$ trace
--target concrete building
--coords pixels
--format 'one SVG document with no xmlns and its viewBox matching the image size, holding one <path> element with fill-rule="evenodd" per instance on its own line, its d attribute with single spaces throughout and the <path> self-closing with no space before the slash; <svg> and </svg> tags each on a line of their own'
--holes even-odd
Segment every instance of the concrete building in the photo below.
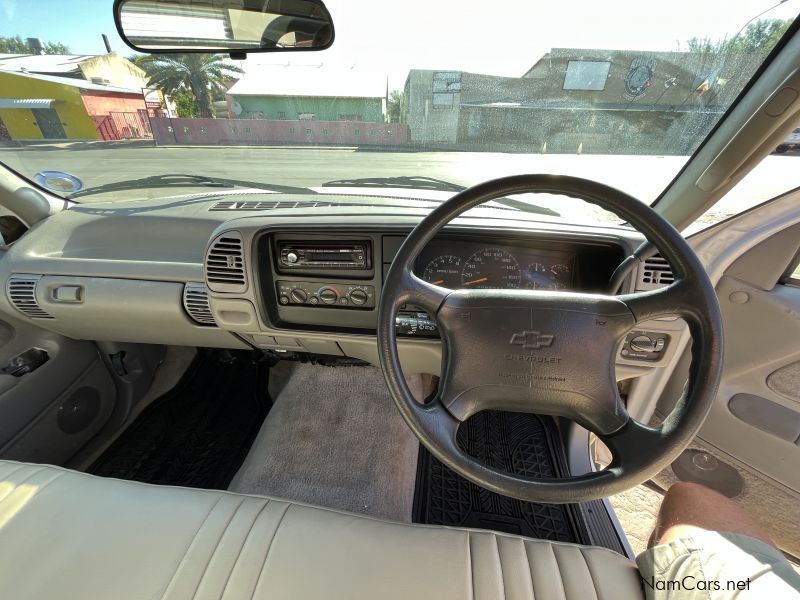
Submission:
<svg viewBox="0 0 800 600">
<path fill-rule="evenodd" d="M 19 72 L 0 71 L 0 139 L 11 140 L 106 139 L 117 139 L 147 137 L 151 135 L 142 90 L 96 84 L 79 78 L 49 76 Z"/>
<path fill-rule="evenodd" d="M 37 74 L 85 80 L 100 85 L 107 85 L 142 90 L 147 84 L 147 77 L 144 71 L 122 56 L 114 52 L 102 55 L 76 55 L 0 54 L 0 70 L 6 71 Z"/>
<path fill-rule="evenodd" d="M 406 82 L 407 121 L 412 145 L 469 149 L 562 152 L 677 154 L 691 153 L 699 138 L 693 132 L 706 130 L 729 106 L 741 86 L 736 77 L 753 73 L 761 58 L 750 55 L 723 55 L 668 52 L 649 53 L 595 49 L 553 49 L 533 65 L 522 77 L 513 78 L 454 71 L 411 70 Z"/>
<path fill-rule="evenodd" d="M 318 121 L 349 121 L 369 123 L 384 123 L 386 84 L 385 76 L 371 74 L 350 70 L 334 70 L 312 66 L 275 66 L 259 68 L 257 75 L 241 77 L 228 91 L 229 115 L 241 118 L 279 120 Z"/>
</svg>

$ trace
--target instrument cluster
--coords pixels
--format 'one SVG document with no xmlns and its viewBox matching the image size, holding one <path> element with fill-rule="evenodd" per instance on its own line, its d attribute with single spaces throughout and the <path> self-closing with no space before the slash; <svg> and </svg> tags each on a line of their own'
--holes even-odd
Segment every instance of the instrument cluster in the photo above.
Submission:
<svg viewBox="0 0 800 600">
<path fill-rule="evenodd" d="M 540 290 L 568 290 L 573 288 L 575 257 L 573 253 L 554 250 L 467 242 L 436 240 L 423 251 L 417 261 L 415 271 L 421 277 L 432 284 L 451 289 L 517 289 Z"/>
</svg>

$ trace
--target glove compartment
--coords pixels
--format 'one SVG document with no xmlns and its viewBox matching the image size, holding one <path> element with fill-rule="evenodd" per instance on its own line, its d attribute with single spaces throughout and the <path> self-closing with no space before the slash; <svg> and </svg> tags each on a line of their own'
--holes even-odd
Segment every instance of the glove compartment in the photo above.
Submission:
<svg viewBox="0 0 800 600">
<path fill-rule="evenodd" d="M 36 289 L 36 298 L 39 305 L 53 319 L 36 319 L 37 325 L 72 338 L 102 341 L 210 347 L 243 348 L 247 347 L 230 333 L 215 326 L 198 324 L 189 317 L 183 307 L 184 284 L 171 282 L 107 278 L 51 276 L 41 276 Z"/>
</svg>

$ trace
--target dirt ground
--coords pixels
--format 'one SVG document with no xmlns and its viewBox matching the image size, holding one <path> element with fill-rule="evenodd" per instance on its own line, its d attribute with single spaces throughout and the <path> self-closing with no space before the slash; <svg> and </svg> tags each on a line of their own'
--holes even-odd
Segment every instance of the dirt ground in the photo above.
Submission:
<svg viewBox="0 0 800 600">
<path fill-rule="evenodd" d="M 643 485 L 641 485 L 624 492 L 610 497 L 610 501 L 635 554 L 638 554 L 646 549 L 649 537 L 654 527 L 659 506 L 663 495 Z"/>
<path fill-rule="evenodd" d="M 646 549 L 649 537 L 653 530 L 663 494 L 641 485 L 624 492 L 610 497 L 610 501 L 633 550 L 637 555 Z M 800 574 L 800 564 L 792 561 L 793 567 Z"/>
</svg>

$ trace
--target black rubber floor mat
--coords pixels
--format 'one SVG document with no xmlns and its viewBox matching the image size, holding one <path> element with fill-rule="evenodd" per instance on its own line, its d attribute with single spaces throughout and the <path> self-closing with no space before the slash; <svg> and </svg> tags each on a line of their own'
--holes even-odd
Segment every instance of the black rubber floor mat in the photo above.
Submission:
<svg viewBox="0 0 800 600">
<path fill-rule="evenodd" d="M 252 353 L 202 350 L 176 387 L 150 405 L 90 468 L 89 472 L 97 475 L 152 483 L 225 490 L 244 460 L 271 406 L 267 390 L 268 366 L 258 361 Z"/>
<path fill-rule="evenodd" d="M 420 523 L 487 529 L 541 539 L 569 542 L 588 543 L 588 535 L 573 506 L 524 502 L 488 491 L 468 481 L 444 465 L 421 446 L 414 503 L 414 521 Z M 562 477 L 566 472 L 566 461 L 557 438 L 556 426 L 551 418 L 528 414 L 486 411 L 477 414 L 461 425 L 458 434 L 459 445 L 472 456 L 491 466 L 516 474 L 542 478 Z"/>
</svg>

